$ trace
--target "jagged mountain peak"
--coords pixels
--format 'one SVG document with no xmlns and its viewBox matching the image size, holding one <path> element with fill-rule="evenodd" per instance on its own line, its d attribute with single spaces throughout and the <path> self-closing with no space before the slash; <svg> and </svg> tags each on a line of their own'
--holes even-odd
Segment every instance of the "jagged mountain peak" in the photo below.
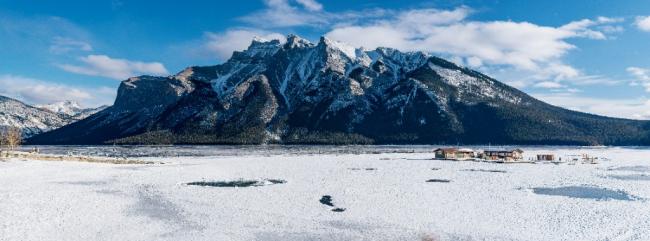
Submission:
<svg viewBox="0 0 650 241">
<path fill-rule="evenodd" d="M 284 143 L 419 143 L 435 144 L 447 142 L 473 144 L 631 144 L 650 143 L 650 123 L 609 118 L 570 111 L 543 103 L 518 90 L 480 73 L 423 52 L 403 52 L 396 49 L 380 47 L 373 50 L 357 48 L 323 37 L 315 44 L 294 35 L 288 35 L 287 41 L 254 39 L 246 50 L 234 52 L 230 59 L 219 65 L 187 68 L 174 76 L 164 77 L 142 76 L 125 80 L 119 88 L 115 105 L 84 120 L 32 139 L 35 143 L 62 144 L 81 144 L 114 142 L 135 143 L 164 140 L 174 143 L 265 143 L 270 141 Z"/>
<path fill-rule="evenodd" d="M 354 47 L 345 43 L 333 40 L 328 38 L 324 36 L 321 36 L 319 42 L 318 46 L 323 46 L 330 50 L 339 51 L 342 53 L 351 60 L 356 60 L 357 58 L 357 52 L 363 52 L 363 50 Z"/>
<path fill-rule="evenodd" d="M 312 47 L 315 45 L 314 44 L 307 40 L 297 35 L 293 34 L 289 34 L 287 37 L 287 41 L 285 44 L 285 48 L 299 48 Z"/>
</svg>

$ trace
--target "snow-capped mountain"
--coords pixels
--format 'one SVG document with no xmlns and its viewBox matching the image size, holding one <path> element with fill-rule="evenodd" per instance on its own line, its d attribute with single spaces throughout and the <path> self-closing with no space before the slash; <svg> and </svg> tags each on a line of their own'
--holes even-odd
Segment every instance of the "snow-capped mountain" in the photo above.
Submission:
<svg viewBox="0 0 650 241">
<path fill-rule="evenodd" d="M 403 52 L 388 48 L 369 50 L 356 48 L 322 37 L 316 44 L 294 35 L 289 35 L 285 44 L 275 40 L 254 39 L 247 50 L 234 52 L 228 61 L 220 65 L 201 67 L 190 67 L 175 75 L 166 77 L 143 76 L 130 78 L 122 82 L 114 105 L 86 119 L 60 129 L 31 139 L 33 143 L 63 144 L 122 143 L 399 143 L 586 144 L 612 144 L 616 145 L 649 143 L 650 124 L 646 122 L 611 118 L 576 112 L 549 105 L 485 75 L 422 52 Z"/>
<path fill-rule="evenodd" d="M 81 108 L 75 102 L 67 101 L 41 106 L 32 106 L 11 98 L 0 96 L 0 128 L 15 127 L 21 129 L 24 137 L 28 137 L 62 127 L 63 126 L 82 119 L 106 108 L 105 106 L 94 108 L 89 108 L 85 109 Z"/>
<path fill-rule="evenodd" d="M 48 110 L 52 112 L 66 115 L 71 116 L 73 116 L 79 113 L 83 110 L 79 105 L 77 102 L 66 100 L 68 101 L 62 101 L 44 105 L 36 105 L 36 107 Z"/>
<path fill-rule="evenodd" d="M 35 107 L 51 111 L 52 112 L 67 116 L 73 118 L 71 119 L 79 120 L 83 119 L 104 109 L 108 106 L 102 106 L 94 108 L 82 108 L 78 103 L 74 101 L 66 100 L 67 101 L 62 101 L 44 105 L 36 105 Z"/>
<path fill-rule="evenodd" d="M 17 100 L 6 97 L 0 96 L 0 128 L 13 127 L 21 128 L 24 137 L 27 137 L 61 127 L 73 121 L 75 121 L 68 116 L 62 115 L 25 104 Z"/>
</svg>

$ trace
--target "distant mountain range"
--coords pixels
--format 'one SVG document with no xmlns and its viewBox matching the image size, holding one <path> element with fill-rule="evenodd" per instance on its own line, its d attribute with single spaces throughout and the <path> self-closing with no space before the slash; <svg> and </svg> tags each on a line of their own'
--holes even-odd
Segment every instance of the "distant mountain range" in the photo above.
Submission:
<svg viewBox="0 0 650 241">
<path fill-rule="evenodd" d="M 24 137 L 28 137 L 61 127 L 89 116 L 107 107 L 104 107 L 84 109 L 79 107 L 77 103 L 71 101 L 67 101 L 41 106 L 32 106 L 11 98 L 0 96 L 0 128 L 15 127 L 20 128 Z"/>
<path fill-rule="evenodd" d="M 143 76 L 130 78 L 121 83 L 114 105 L 85 119 L 29 139 L 29 143 L 48 144 L 169 144 L 256 144 L 265 143 L 300 144 L 553 144 L 580 145 L 650 145 L 650 122 L 605 117 L 572 111 L 547 104 L 481 73 L 421 52 L 403 52 L 388 48 L 369 50 L 354 48 L 323 37 L 316 44 L 290 34 L 285 43 L 255 39 L 247 50 L 235 52 L 227 62 L 216 66 L 190 67 L 175 75 L 166 77 Z"/>
<path fill-rule="evenodd" d="M 35 107 L 42 109 L 48 110 L 55 113 L 77 120 L 85 119 L 85 118 L 102 110 L 107 108 L 109 106 L 102 106 L 94 108 L 82 108 L 78 103 L 73 101 L 68 100 L 66 101 L 62 101 L 44 105 L 36 105 Z"/>
</svg>

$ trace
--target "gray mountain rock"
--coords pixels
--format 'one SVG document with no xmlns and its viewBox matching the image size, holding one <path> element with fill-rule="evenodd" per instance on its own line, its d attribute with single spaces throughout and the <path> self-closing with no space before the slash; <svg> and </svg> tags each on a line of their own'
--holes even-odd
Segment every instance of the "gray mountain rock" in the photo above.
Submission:
<svg viewBox="0 0 650 241">
<path fill-rule="evenodd" d="M 257 144 L 261 143 L 344 144 L 358 143 L 423 144 L 461 143 L 466 144 L 515 144 L 628 145 L 649 144 L 650 123 L 643 121 L 610 118 L 572 111 L 546 104 L 518 90 L 478 72 L 421 52 L 403 52 L 388 48 L 369 50 L 354 48 L 323 37 L 315 44 L 294 35 L 289 35 L 286 43 L 255 39 L 247 50 L 234 52 L 228 61 L 220 65 L 188 68 L 173 76 L 163 77 L 142 76 L 128 79 L 122 82 L 114 105 L 85 119 L 54 131 L 34 137 L 29 142 L 42 144 L 171 143 L 202 144 Z"/>
</svg>

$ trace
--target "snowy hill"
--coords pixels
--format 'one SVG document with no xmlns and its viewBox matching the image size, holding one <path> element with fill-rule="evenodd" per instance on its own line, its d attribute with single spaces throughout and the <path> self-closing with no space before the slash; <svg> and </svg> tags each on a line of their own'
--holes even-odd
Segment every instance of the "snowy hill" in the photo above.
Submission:
<svg viewBox="0 0 650 241">
<path fill-rule="evenodd" d="M 28 137 L 62 127 L 63 126 L 82 119 L 106 108 L 106 107 L 91 108 L 85 109 L 81 108 L 75 102 L 67 101 L 41 106 L 31 106 L 11 98 L 0 96 L 0 128 L 15 127 L 21 129 L 24 137 Z"/>
<path fill-rule="evenodd" d="M 610 118 L 571 111 L 546 104 L 483 74 L 421 52 L 403 52 L 388 48 L 369 50 L 356 48 L 322 37 L 316 44 L 294 35 L 289 35 L 286 43 L 254 39 L 247 50 L 234 52 L 228 61 L 217 66 L 189 67 L 176 75 L 165 77 L 143 76 L 130 78 L 122 82 L 114 105 L 86 119 L 55 131 L 32 138 L 33 143 L 55 144 L 128 143 L 325 143 L 336 144 L 359 143 L 435 143 L 551 144 L 591 145 L 598 144 L 624 145 L 650 143 L 650 126 L 647 122 Z"/>
<path fill-rule="evenodd" d="M 64 126 L 74 120 L 67 116 L 55 113 L 28 105 L 16 100 L 6 97 L 0 96 L 0 128 L 15 127 L 19 128 L 23 131 L 23 135 L 27 137 Z"/>
</svg>

